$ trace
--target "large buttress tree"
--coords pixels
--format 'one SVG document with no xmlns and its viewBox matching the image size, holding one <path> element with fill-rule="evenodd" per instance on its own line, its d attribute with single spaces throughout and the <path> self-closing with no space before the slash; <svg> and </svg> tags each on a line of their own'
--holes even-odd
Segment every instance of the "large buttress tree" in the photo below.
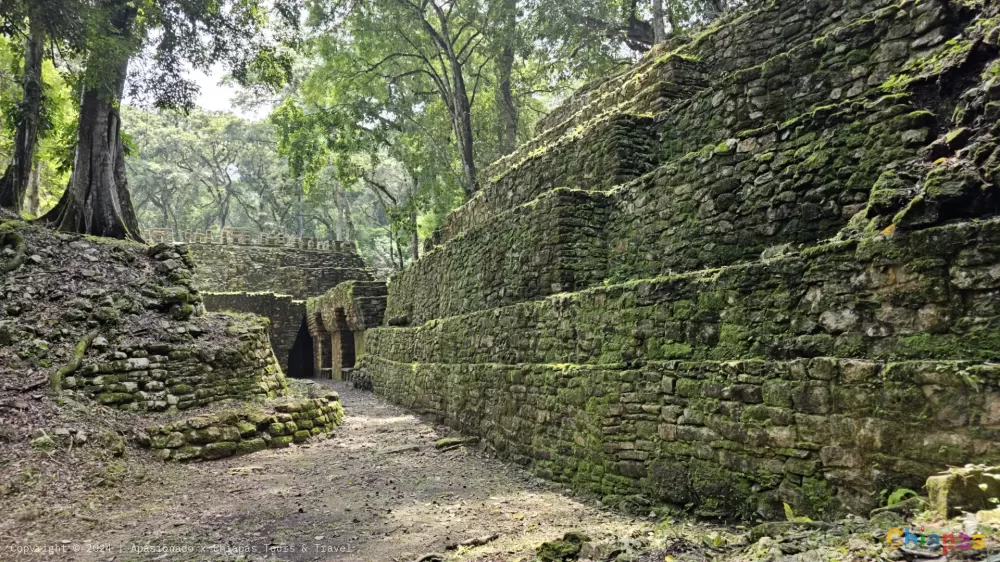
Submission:
<svg viewBox="0 0 1000 562">
<path fill-rule="evenodd" d="M 88 8 L 82 0 L 2 0 L 0 4 L 0 34 L 13 41 L 23 44 L 20 99 L 11 112 L 14 116 L 13 149 L 9 162 L 0 180 L 0 206 L 17 212 L 21 211 L 26 190 L 32 182 L 34 164 L 41 136 L 52 124 L 52 115 L 44 115 L 46 109 L 52 114 L 54 107 L 46 107 L 43 67 L 47 52 L 73 53 L 81 46 L 84 14 Z"/>
<path fill-rule="evenodd" d="M 38 140 L 43 99 L 42 66 L 45 35 L 40 18 L 34 16 L 30 21 L 25 43 L 22 81 L 23 97 L 18 108 L 13 157 L 0 180 L 0 206 L 20 213 L 26 191 L 31 180 L 35 150 Z"/>
<path fill-rule="evenodd" d="M 71 178 L 59 203 L 41 219 L 61 230 L 115 238 L 141 240 L 138 225 L 127 186 L 121 123 L 118 105 L 123 95 L 129 60 L 136 49 L 134 31 L 137 9 L 128 2 L 105 2 L 107 24 L 103 41 L 107 46 L 97 47 L 98 37 L 92 37 L 87 64 L 87 74 L 81 98 L 76 150 Z"/>
<path fill-rule="evenodd" d="M 128 189 L 119 106 L 129 79 L 131 96 L 149 101 L 161 108 L 190 108 L 198 89 L 184 76 L 186 63 L 196 68 L 207 68 L 217 62 L 227 65 L 237 80 L 272 85 L 282 82 L 290 64 L 265 42 L 265 35 L 261 33 L 267 15 L 261 0 L 225 0 L 217 2 L 178 0 L 100 0 L 94 5 L 86 48 L 86 68 L 72 176 L 58 205 L 41 219 L 61 230 L 115 238 L 141 240 L 137 220 Z M 285 6 L 280 2 L 274 2 L 278 10 Z M 137 66 L 130 74 L 130 62 Z"/>
</svg>

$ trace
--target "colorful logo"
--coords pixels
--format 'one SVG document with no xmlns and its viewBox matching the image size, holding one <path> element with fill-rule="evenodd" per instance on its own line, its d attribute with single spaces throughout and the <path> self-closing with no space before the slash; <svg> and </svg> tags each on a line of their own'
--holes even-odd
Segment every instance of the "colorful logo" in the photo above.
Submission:
<svg viewBox="0 0 1000 562">
<path fill-rule="evenodd" d="M 959 534 L 949 533 L 941 534 L 922 531 L 914 532 L 909 529 L 892 528 L 887 531 L 886 541 L 890 548 L 894 550 L 901 548 L 940 550 L 946 555 L 953 550 L 980 550 L 986 548 L 985 535 L 981 534 L 970 535 L 963 533 Z"/>
</svg>

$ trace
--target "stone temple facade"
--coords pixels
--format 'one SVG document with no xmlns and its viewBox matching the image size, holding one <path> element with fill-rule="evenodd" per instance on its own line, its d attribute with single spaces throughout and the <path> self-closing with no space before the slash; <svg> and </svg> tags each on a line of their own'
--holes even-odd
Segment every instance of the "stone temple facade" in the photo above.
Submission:
<svg viewBox="0 0 1000 562">
<path fill-rule="evenodd" d="M 783 501 L 800 514 L 827 516 L 874 507 L 882 490 L 920 487 L 927 476 L 949 465 L 1000 461 L 1000 165 L 1000 31 L 996 3 L 968 0 L 751 0 L 746 7 L 691 35 L 659 46 L 634 68 L 584 88 L 539 124 L 536 139 L 490 168 L 476 197 L 454 212 L 429 242 L 423 258 L 389 282 L 384 325 L 365 332 L 359 377 L 384 396 L 476 436 L 538 474 L 614 502 L 676 504 L 703 515 L 781 518 Z"/>
</svg>

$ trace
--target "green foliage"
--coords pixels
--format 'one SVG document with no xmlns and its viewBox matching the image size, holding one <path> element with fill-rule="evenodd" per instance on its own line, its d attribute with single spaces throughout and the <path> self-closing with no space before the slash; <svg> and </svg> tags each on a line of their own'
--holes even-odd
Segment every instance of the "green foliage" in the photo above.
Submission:
<svg viewBox="0 0 1000 562">
<path fill-rule="evenodd" d="M 810 518 L 802 516 L 796 516 L 792 507 L 787 503 L 783 503 L 784 513 L 787 521 L 792 522 L 799 522 L 808 523 L 813 521 Z"/>
<path fill-rule="evenodd" d="M 911 497 L 919 497 L 918 493 L 910 489 L 904 488 L 899 488 L 889 495 L 887 501 L 886 505 L 891 507 Z"/>
<path fill-rule="evenodd" d="M 39 144 L 34 156 L 39 173 L 40 208 L 44 210 L 54 205 L 67 180 L 72 160 L 71 151 L 75 143 L 75 132 L 77 117 L 77 94 L 72 84 L 73 76 L 65 76 L 57 70 L 49 60 L 44 60 L 42 67 L 43 91 L 43 103 L 40 117 Z M 23 47 L 17 42 L 0 34 L 0 161 L 5 165 L 13 157 L 13 141 L 23 95 L 21 87 L 21 75 L 24 55 Z"/>
<path fill-rule="evenodd" d="M 127 159 L 136 210 L 143 228 L 169 228 L 179 235 L 186 231 L 239 227 L 267 233 L 286 232 L 294 203 L 294 194 L 285 163 L 275 154 L 276 140 L 273 129 L 268 123 L 251 123 L 230 114 L 195 111 L 185 115 L 171 111 L 152 112 L 126 106 L 122 109 L 125 123 L 134 148 Z"/>
</svg>

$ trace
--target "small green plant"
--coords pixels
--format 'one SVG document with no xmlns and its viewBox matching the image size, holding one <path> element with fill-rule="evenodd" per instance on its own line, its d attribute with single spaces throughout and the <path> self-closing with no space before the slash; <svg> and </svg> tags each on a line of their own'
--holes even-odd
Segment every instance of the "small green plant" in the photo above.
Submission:
<svg viewBox="0 0 1000 562">
<path fill-rule="evenodd" d="M 911 497 L 919 497 L 918 493 L 910 489 L 904 488 L 896 489 L 892 494 L 890 494 L 887 500 L 887 506 L 891 507 L 892 506 L 902 502 Z"/>
<path fill-rule="evenodd" d="M 880 87 L 883 91 L 894 92 L 900 92 L 904 91 L 910 80 L 904 76 L 898 75 L 891 75 Z"/>
<path fill-rule="evenodd" d="M 981 385 L 983 381 L 980 377 L 967 371 L 964 370 L 959 372 L 959 374 L 964 382 L 970 387 L 972 388 L 974 392 L 978 393 Z"/>
<path fill-rule="evenodd" d="M 712 533 L 702 538 L 707 546 L 714 548 L 720 548 L 726 545 L 726 539 L 722 534 L 718 533 Z"/>
<path fill-rule="evenodd" d="M 810 518 L 802 516 L 796 516 L 792 507 L 787 503 L 783 503 L 785 516 L 788 521 L 792 522 L 809 523 L 813 521 Z"/>
</svg>

